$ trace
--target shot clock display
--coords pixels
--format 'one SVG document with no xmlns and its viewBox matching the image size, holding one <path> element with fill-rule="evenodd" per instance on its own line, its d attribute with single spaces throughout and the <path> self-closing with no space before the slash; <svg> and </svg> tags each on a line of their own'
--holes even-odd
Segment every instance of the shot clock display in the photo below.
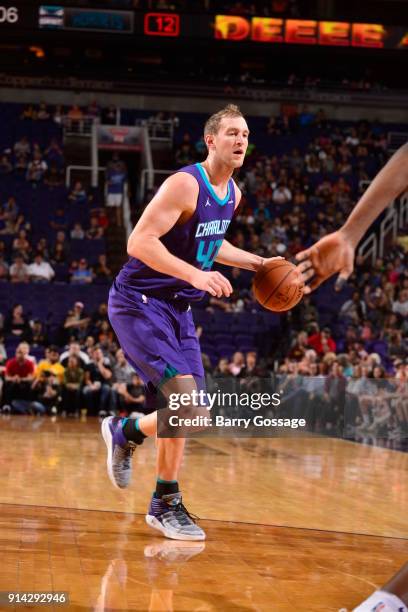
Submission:
<svg viewBox="0 0 408 612">
<path fill-rule="evenodd" d="M 147 13 L 144 17 L 144 34 L 151 36 L 176 37 L 180 36 L 180 15 L 173 13 Z"/>
</svg>

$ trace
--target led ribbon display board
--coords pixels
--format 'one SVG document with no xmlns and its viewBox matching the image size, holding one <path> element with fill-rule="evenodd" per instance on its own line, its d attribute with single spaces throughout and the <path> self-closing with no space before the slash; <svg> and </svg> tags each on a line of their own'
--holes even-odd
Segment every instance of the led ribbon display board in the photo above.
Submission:
<svg viewBox="0 0 408 612">
<path fill-rule="evenodd" d="M 190 38 L 238 43 L 243 42 L 278 44 L 290 44 L 380 49 L 408 49 L 408 27 L 359 23 L 275 18 L 271 17 L 247 17 L 232 15 L 196 15 L 172 12 L 139 12 L 66 7 L 51 5 L 39 6 L 38 27 L 43 30 L 69 30 L 133 34 L 141 38 L 152 39 L 156 37 L 172 40 L 180 38 Z M 9 14 L 14 19 L 14 11 Z"/>
<path fill-rule="evenodd" d="M 215 15 L 215 38 L 230 41 L 249 41 L 280 44 L 285 43 L 294 44 L 332 46 L 376 48 L 404 48 L 408 49 L 408 28 L 395 27 L 378 24 L 371 24 L 340 22 L 335 22 L 257 17 L 248 18 L 239 16 L 227 15 Z"/>
<path fill-rule="evenodd" d="M 125 33 L 130 34 L 134 32 L 134 13 L 130 11 L 120 11 L 74 8 L 64 7 L 60 6 L 42 5 L 39 10 L 39 29 L 90 31 L 97 32 Z"/>
</svg>

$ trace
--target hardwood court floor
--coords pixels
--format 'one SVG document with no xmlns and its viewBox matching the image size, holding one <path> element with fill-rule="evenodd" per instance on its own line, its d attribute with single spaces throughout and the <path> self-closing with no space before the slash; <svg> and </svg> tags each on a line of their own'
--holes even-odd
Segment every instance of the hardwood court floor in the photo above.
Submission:
<svg viewBox="0 0 408 612">
<path fill-rule="evenodd" d="M 184 465 L 183 491 L 188 508 L 200 516 L 208 537 L 206 544 L 173 542 L 162 538 L 145 525 L 143 515 L 154 484 L 154 441 L 135 451 L 133 486 L 127 491 L 114 490 L 105 474 L 105 448 L 95 419 L 84 422 L 13 417 L 0 420 L 0 523 L 1 557 L 0 590 L 66 590 L 70 597 L 69 610 L 102 610 L 201 611 L 246 610 L 292 612 L 349 610 L 402 566 L 407 560 L 408 525 L 406 520 L 408 454 L 328 439 L 207 439 L 189 441 Z"/>
</svg>

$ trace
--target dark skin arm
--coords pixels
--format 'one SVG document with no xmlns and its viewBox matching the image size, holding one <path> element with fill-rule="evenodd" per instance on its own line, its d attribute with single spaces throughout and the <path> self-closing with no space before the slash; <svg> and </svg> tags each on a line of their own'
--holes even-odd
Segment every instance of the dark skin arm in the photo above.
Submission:
<svg viewBox="0 0 408 612">
<path fill-rule="evenodd" d="M 311 247 L 297 254 L 296 258 L 299 263 L 298 268 L 302 275 L 304 282 L 309 284 L 305 287 L 305 293 L 310 293 L 334 274 L 339 273 L 335 289 L 340 290 L 354 270 L 355 249 L 369 227 L 381 213 L 397 197 L 408 188 L 408 142 L 396 152 L 374 179 L 355 207 L 345 223 L 339 230 L 324 237 Z"/>
</svg>

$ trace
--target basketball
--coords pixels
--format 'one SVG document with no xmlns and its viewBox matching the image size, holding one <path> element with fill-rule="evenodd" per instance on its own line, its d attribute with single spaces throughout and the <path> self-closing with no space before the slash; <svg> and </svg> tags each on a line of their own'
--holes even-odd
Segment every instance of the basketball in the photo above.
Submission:
<svg viewBox="0 0 408 612">
<path fill-rule="evenodd" d="M 253 291 L 258 302 L 265 308 L 275 312 L 281 312 L 289 310 L 298 304 L 303 296 L 303 286 L 295 283 L 297 275 L 296 266 L 288 261 L 282 259 L 269 262 L 258 271 L 255 276 L 253 282 Z"/>
</svg>

